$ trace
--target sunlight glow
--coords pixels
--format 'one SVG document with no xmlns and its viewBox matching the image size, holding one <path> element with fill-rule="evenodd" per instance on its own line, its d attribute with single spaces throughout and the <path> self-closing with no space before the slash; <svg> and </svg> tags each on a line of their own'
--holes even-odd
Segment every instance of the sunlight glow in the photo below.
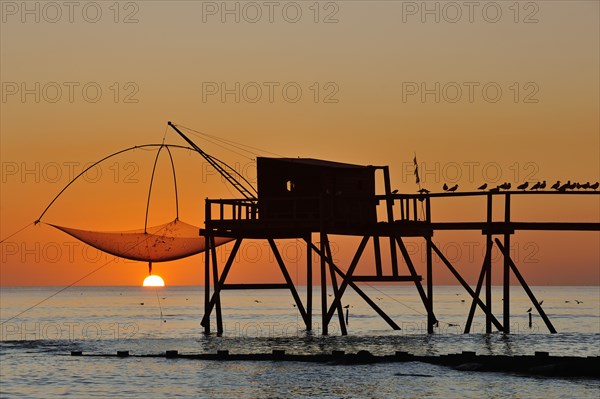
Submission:
<svg viewBox="0 0 600 399">
<path fill-rule="evenodd" d="M 163 279 L 160 276 L 156 275 L 150 275 L 144 279 L 143 286 L 146 287 L 164 287 L 165 284 Z"/>
</svg>

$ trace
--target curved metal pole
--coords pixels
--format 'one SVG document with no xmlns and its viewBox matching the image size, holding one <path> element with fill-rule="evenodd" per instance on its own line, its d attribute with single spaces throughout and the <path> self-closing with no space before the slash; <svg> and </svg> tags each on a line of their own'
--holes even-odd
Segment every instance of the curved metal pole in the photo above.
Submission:
<svg viewBox="0 0 600 399">
<path fill-rule="evenodd" d="M 178 145 L 170 144 L 147 144 L 145 145 L 135 146 L 116 152 L 105 157 L 94 163 L 85 169 L 74 178 L 58 193 L 44 210 L 34 223 L 34 224 L 38 224 L 41 220 L 41 219 L 53 204 L 62 194 L 66 189 L 84 174 L 89 170 L 97 165 L 102 162 L 115 156 L 131 150 L 144 148 L 151 147 L 161 147 L 161 146 L 177 148 L 190 150 L 196 152 L 195 148 Z"/>
<path fill-rule="evenodd" d="M 144 227 L 144 233 L 147 233 L 147 225 L 149 210 L 151 195 L 154 177 L 157 163 L 161 151 L 163 147 L 162 145 L 158 150 L 154 162 L 151 176 L 150 181 L 148 195 L 146 211 Z"/>
<path fill-rule="evenodd" d="M 174 183 L 175 196 L 176 208 L 176 220 L 180 219 L 179 218 L 178 207 L 178 192 L 176 176 L 175 169 L 174 161 L 170 150 L 169 147 L 166 147 L 171 163 L 173 175 Z"/>
</svg>

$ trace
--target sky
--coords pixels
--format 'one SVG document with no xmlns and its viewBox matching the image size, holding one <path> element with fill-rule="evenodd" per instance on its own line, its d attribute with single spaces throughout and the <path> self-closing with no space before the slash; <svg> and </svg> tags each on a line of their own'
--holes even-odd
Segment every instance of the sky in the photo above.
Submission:
<svg viewBox="0 0 600 399">
<path fill-rule="evenodd" d="M 254 148 L 262 156 L 310 157 L 367 165 L 390 165 L 393 187 L 410 194 L 416 191 L 411 162 L 416 153 L 423 187 L 439 192 L 444 183 L 459 184 L 459 191 L 473 190 L 481 184 L 567 181 L 594 182 L 600 180 L 600 6 L 597 1 L 475 1 L 471 2 L 423 1 L 222 2 L 198 1 L 0 2 L 0 164 L 0 237 L 4 238 L 37 219 L 58 192 L 89 164 L 123 148 L 150 143 L 186 144 L 167 125 L 167 120 Z M 1 243 L 0 285 L 66 285 L 99 268 L 80 285 L 140 285 L 148 271 L 144 263 L 113 259 L 41 223 Z M 44 222 L 91 230 L 129 230 L 143 228 L 150 175 L 156 152 L 137 150 L 113 158 L 90 171 L 68 189 L 42 218 Z M 600 233 L 519 232 L 512 239 L 512 256 L 531 285 L 600 285 Z M 203 226 L 205 198 L 230 198 L 236 195 L 200 157 L 185 150 L 174 150 L 182 221 Z M 596 196 L 536 196 L 530 199 L 514 198 L 514 221 L 600 221 L 600 199 Z M 471 283 L 475 283 L 483 257 L 483 238 L 480 233 L 437 233 L 434 240 Z M 231 275 L 231 282 L 282 282 L 265 242 L 247 242 Z M 149 210 L 149 224 L 163 224 L 176 217 L 169 161 L 160 156 Z M 153 266 L 169 285 L 202 285 L 202 256 Z M 433 202 L 434 221 L 484 220 L 484 200 L 452 200 Z M 237 167 L 250 181 L 256 178 L 254 154 L 228 151 L 194 135 L 199 147 Z M 277 242 L 296 282 L 304 283 L 304 254 L 294 240 Z M 359 242 L 356 238 L 332 237 L 336 261 L 348 265 Z M 420 273 L 424 263 L 423 242 L 406 240 Z M 439 260 L 435 260 L 434 284 L 456 284 Z M 370 247 L 359 267 L 366 272 L 374 270 Z M 501 261 L 495 256 L 494 283 L 501 283 Z M 219 261 L 223 264 L 232 244 L 220 248 Z"/>
</svg>

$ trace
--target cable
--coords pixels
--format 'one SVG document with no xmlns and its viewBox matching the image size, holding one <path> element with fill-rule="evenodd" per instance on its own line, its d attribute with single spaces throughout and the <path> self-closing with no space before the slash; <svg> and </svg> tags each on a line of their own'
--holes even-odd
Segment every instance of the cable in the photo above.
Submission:
<svg viewBox="0 0 600 399">
<path fill-rule="evenodd" d="M 16 231 L 0 241 L 0 244 L 18 234 L 26 229 L 32 225 L 37 224 L 34 222 L 32 222 L 30 223 Z"/>
<path fill-rule="evenodd" d="M 410 306 L 405 304 L 386 293 L 365 282 L 362 283 L 364 284 L 375 290 L 381 294 L 400 304 L 405 307 L 421 315 L 426 316 L 428 315 Z M 446 324 L 450 326 L 452 323 L 443 322 L 438 319 L 437 321 Z"/>
<path fill-rule="evenodd" d="M 226 139 L 221 138 L 217 136 L 211 135 L 207 133 L 192 129 L 188 127 L 181 125 L 177 125 L 182 128 L 183 128 L 192 133 L 199 135 L 206 136 L 224 143 L 257 156 L 259 155 L 258 153 L 241 148 L 239 147 L 244 147 L 248 148 L 264 153 L 280 157 L 284 157 L 283 155 L 272 152 L 266 150 L 251 146 L 241 143 Z"/>
<path fill-rule="evenodd" d="M 33 305 L 13 316 L 4 321 L 0 322 L 0 326 L 12 320 L 17 318 L 27 312 L 33 309 L 57 295 L 80 282 L 86 278 L 97 272 L 106 266 L 114 261 L 115 258 L 111 259 L 102 265 L 81 277 L 72 283 L 62 288 L 56 292 L 45 298 Z M 138 246 L 146 242 L 150 237 L 149 235 L 147 239 L 142 240 L 137 244 L 132 247 L 128 250 L 131 251 Z M 161 310 L 161 319 L 162 317 L 162 308 Z M 163 229 L 167 228 L 165 226 Z M 162 230 L 158 230 L 158 232 Z"/>
<path fill-rule="evenodd" d="M 163 322 L 166 323 L 166 319 L 164 319 L 163 314 L 162 308 L 159 297 L 158 293 L 158 289 L 156 287 L 154 288 L 156 295 L 158 304 L 160 312 L 160 317 Z"/>
</svg>

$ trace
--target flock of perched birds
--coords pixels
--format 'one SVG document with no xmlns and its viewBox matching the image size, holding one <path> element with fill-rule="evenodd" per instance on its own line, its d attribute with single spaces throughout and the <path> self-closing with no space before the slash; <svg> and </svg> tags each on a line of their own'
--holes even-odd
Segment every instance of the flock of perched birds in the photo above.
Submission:
<svg viewBox="0 0 600 399">
<path fill-rule="evenodd" d="M 600 185 L 600 183 L 596 182 L 592 184 L 590 182 L 582 183 L 568 181 L 561 184 L 561 181 L 557 181 L 549 188 L 562 192 L 569 190 L 579 189 L 586 190 L 597 190 Z M 535 191 L 541 190 L 545 190 L 547 186 L 546 179 L 541 182 L 539 181 L 530 187 L 528 181 L 521 184 L 516 187 L 517 190 L 527 191 L 527 189 Z M 509 181 L 504 183 L 488 189 L 488 184 L 485 183 L 478 187 L 478 190 L 492 192 L 498 192 L 502 190 L 507 191 L 513 187 Z M 443 191 L 448 192 L 454 192 L 458 190 L 458 184 L 451 186 L 445 183 L 443 186 Z M 428 194 L 430 191 L 422 187 L 418 192 L 421 194 Z"/>
</svg>

